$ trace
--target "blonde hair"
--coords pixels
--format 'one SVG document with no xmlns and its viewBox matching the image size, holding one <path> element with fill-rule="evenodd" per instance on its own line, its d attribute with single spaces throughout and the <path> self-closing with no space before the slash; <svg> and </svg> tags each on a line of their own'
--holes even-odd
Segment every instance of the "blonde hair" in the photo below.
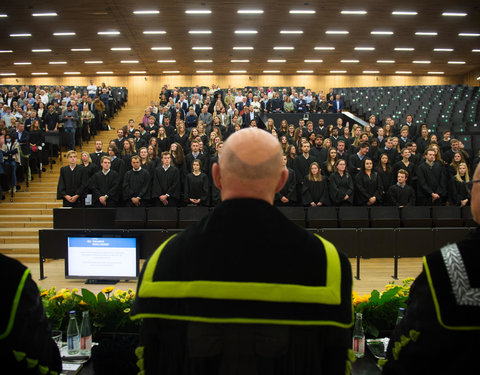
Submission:
<svg viewBox="0 0 480 375">
<path fill-rule="evenodd" d="M 467 182 L 467 184 L 470 180 L 469 176 L 469 172 L 467 164 L 464 162 L 460 162 L 458 166 L 456 176 L 455 174 L 455 179 L 460 182 L 463 182 L 463 180 L 460 175 L 459 171 L 459 167 L 462 165 L 464 165 L 466 169 L 465 178 L 465 182 Z"/>
</svg>

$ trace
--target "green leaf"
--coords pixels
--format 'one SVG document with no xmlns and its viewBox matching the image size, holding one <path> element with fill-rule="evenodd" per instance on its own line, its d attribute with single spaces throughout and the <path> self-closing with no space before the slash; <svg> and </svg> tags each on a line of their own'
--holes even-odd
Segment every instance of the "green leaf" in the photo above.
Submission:
<svg viewBox="0 0 480 375">
<path fill-rule="evenodd" d="M 373 290 L 370 297 L 369 302 L 376 303 L 378 303 L 380 298 L 380 294 L 378 290 Z"/>
<path fill-rule="evenodd" d="M 99 292 L 97 295 L 98 304 L 99 303 L 104 303 L 106 302 L 106 298 L 104 294 L 105 293 Z"/>
<path fill-rule="evenodd" d="M 97 299 L 95 295 L 91 292 L 88 290 L 84 288 L 82 288 L 82 297 L 86 304 L 87 303 L 91 308 L 95 307 L 97 303 Z"/>
</svg>

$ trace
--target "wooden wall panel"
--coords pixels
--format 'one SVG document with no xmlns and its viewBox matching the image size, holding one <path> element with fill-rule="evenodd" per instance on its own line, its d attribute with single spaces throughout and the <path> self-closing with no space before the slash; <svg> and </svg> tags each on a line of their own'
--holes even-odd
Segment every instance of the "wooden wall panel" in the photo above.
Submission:
<svg viewBox="0 0 480 375">
<path fill-rule="evenodd" d="M 129 103 L 133 105 L 147 104 L 152 100 L 157 100 L 161 88 L 165 83 L 172 87 L 177 86 L 210 86 L 213 82 L 223 88 L 229 87 L 259 86 L 304 86 L 316 91 L 320 89 L 327 91 L 331 87 L 399 86 L 410 85 L 429 85 L 460 84 L 479 85 L 472 72 L 471 77 L 455 76 L 400 76 L 330 75 L 326 76 L 316 75 L 251 75 L 169 75 L 147 76 L 140 75 L 130 76 L 61 77 L 9 78 L 0 79 L 0 83 L 7 85 L 23 83 L 33 85 L 39 84 L 52 85 L 60 84 L 67 85 L 88 85 L 91 78 L 97 85 L 103 82 L 112 86 L 126 86 L 129 91 Z"/>
</svg>

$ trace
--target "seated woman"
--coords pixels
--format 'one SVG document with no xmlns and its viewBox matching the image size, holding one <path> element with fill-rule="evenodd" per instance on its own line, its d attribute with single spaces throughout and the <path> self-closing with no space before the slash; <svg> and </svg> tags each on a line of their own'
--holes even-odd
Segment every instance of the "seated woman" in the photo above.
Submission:
<svg viewBox="0 0 480 375">
<path fill-rule="evenodd" d="M 378 173 L 373 170 L 373 162 L 371 158 L 365 157 L 363 160 L 361 171 L 355 176 L 355 192 L 356 190 L 355 199 L 357 205 L 361 206 L 368 205 L 366 206 L 380 205 L 382 201 L 383 187 Z"/>
<path fill-rule="evenodd" d="M 467 164 L 465 162 L 461 162 L 458 167 L 458 170 L 455 176 L 451 177 L 449 184 L 449 199 L 452 205 L 460 206 L 463 207 L 470 204 L 471 197 L 469 192 L 467 188 L 467 184 L 470 181 Z"/>
<path fill-rule="evenodd" d="M 184 198 L 186 205 L 192 206 L 207 205 L 207 203 L 209 192 L 209 183 L 207 175 L 201 171 L 201 160 L 194 160 L 192 163 L 192 172 L 187 174 L 185 178 L 184 193 Z"/>
<path fill-rule="evenodd" d="M 330 198 L 333 204 L 337 206 L 349 206 L 353 204 L 354 184 L 353 180 L 350 174 L 346 170 L 346 163 L 344 159 L 339 159 L 335 164 L 335 171 L 329 178 L 329 188 Z"/>
<path fill-rule="evenodd" d="M 308 177 L 307 175 L 302 186 L 302 198 L 304 206 L 318 207 L 323 206 L 328 206 L 330 203 L 328 191 L 328 179 L 324 176 L 322 176 L 320 168 L 317 162 L 314 162 L 310 165 Z"/>
</svg>

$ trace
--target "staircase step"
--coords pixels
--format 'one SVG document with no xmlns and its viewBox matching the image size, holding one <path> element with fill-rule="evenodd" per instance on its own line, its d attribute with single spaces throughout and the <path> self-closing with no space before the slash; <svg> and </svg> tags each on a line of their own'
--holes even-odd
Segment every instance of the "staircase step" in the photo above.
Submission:
<svg viewBox="0 0 480 375">
<path fill-rule="evenodd" d="M 0 227 L 5 228 L 28 228 L 45 229 L 49 229 L 53 228 L 53 224 L 51 221 L 50 223 L 46 222 L 4 222 L 0 221 Z"/>
<path fill-rule="evenodd" d="M 38 243 L 27 244 L 23 244 L 22 243 L 18 244 L 0 244 L 0 252 L 5 254 L 10 253 L 16 253 L 14 252 L 23 253 L 34 254 L 39 252 L 39 247 Z"/>
<path fill-rule="evenodd" d="M 11 244 L 27 244 L 38 243 L 38 236 L 0 236 L 0 244 L 6 244 L 4 245 Z"/>
<path fill-rule="evenodd" d="M 9 209 L 3 209 L 0 211 L 1 215 L 0 217 L 0 221 L 4 221 L 2 219 L 3 215 L 17 215 L 15 214 L 22 215 L 52 215 L 53 213 L 53 209 L 28 208 L 24 209 L 18 208 L 19 209 L 11 208 Z"/>
<path fill-rule="evenodd" d="M 0 231 L 0 236 L 7 237 L 5 236 L 14 237 L 20 237 L 24 236 L 25 237 L 34 236 L 38 237 L 38 228 L 14 228 L 8 229 L 3 227 Z"/>
<path fill-rule="evenodd" d="M 39 255 L 37 254 L 12 253 L 12 254 L 8 253 L 10 254 L 4 254 L 6 255 L 14 259 L 15 259 L 24 264 L 31 263 L 39 263 Z"/>
<path fill-rule="evenodd" d="M 53 220 L 53 215 L 2 215 L 1 217 L 1 221 L 14 222 L 20 222 L 18 221 L 28 222 L 35 221 L 40 222 L 52 222 Z"/>
<path fill-rule="evenodd" d="M 4 208 L 5 209 L 17 208 L 20 209 L 50 209 L 60 207 L 62 207 L 62 203 L 61 201 L 51 202 L 44 202 L 40 199 L 36 202 L 8 202 L 3 204 L 2 207 L 2 212 Z"/>
</svg>

